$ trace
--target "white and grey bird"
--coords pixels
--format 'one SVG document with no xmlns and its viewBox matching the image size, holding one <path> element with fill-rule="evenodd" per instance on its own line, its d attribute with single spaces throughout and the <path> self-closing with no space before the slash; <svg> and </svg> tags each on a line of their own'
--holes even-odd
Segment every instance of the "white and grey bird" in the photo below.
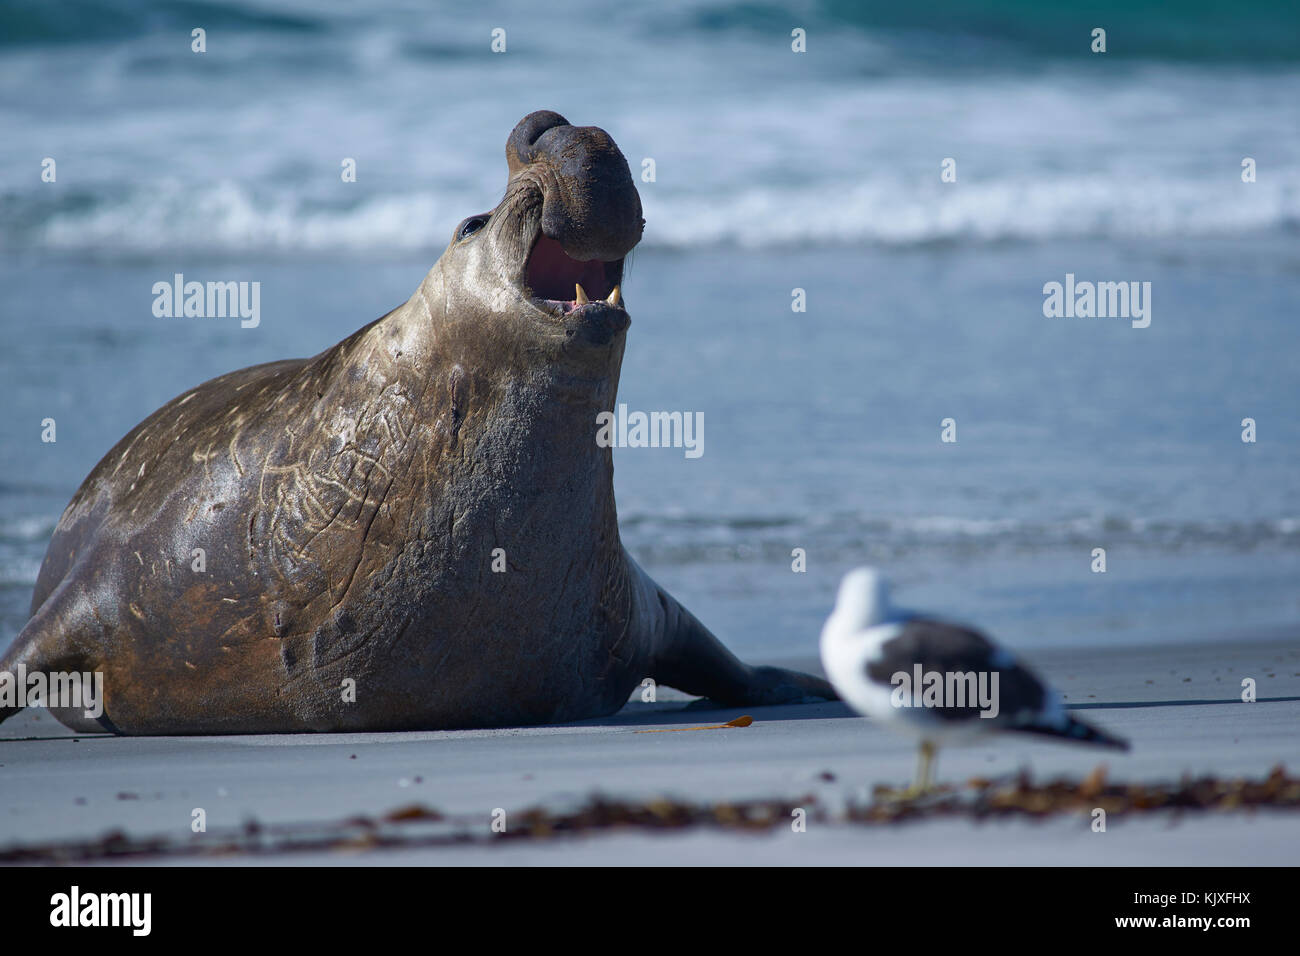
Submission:
<svg viewBox="0 0 1300 956">
<path fill-rule="evenodd" d="M 850 572 L 842 579 L 835 607 L 821 631 L 820 650 L 826 675 L 843 700 L 855 710 L 920 740 L 918 767 L 911 794 L 928 790 L 934 755 L 941 744 L 966 742 L 991 732 L 1014 731 L 1127 750 L 1128 743 L 1072 717 L 1063 705 L 1059 694 L 1002 648 L 976 630 L 892 607 L 887 579 L 876 569 L 863 567 Z"/>
</svg>

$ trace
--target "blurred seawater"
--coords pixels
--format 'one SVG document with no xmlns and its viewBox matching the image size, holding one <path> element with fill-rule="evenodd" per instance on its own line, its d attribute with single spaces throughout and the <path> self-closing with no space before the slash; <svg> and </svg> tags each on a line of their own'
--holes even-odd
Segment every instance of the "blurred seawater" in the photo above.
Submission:
<svg viewBox="0 0 1300 956">
<path fill-rule="evenodd" d="M 928 7 L 925 13 L 890 4 L 670 4 L 441 8 L 420 4 L 83 2 L 0 6 L 0 399 L 0 647 L 21 628 L 47 536 L 79 481 L 128 428 L 184 388 L 238 366 L 321 350 L 406 298 L 463 216 L 492 206 L 504 185 L 503 139 L 521 115 L 544 106 L 610 130 L 637 171 L 652 157 L 657 180 L 640 185 L 649 226 L 626 283 L 633 320 L 619 399 L 635 409 L 703 411 L 707 444 L 698 461 L 671 449 L 617 450 L 616 481 L 624 539 L 637 557 L 737 650 L 765 658 L 808 653 L 842 570 L 867 559 L 895 570 L 903 599 L 983 622 L 1017 645 L 1193 639 L 1293 627 L 1300 619 L 1300 438 L 1296 304 L 1300 299 L 1300 68 L 1294 5 L 1259 6 L 1248 16 L 1214 4 L 1185 4 L 1177 20 L 1155 5 Z M 262 281 L 262 326 L 152 317 L 150 286 L 174 274 Z M 1153 324 L 1043 318 L 1041 286 L 1070 272 L 1082 279 L 1151 281 Z M 1087 52 L 1092 26 L 1107 26 L 1110 53 Z M 38 442 L 43 417 L 59 420 L 57 445 Z M 1108 548 L 1108 573 L 1090 573 L 1091 548 Z M 808 54 L 791 54 L 789 31 L 808 29 Z M 957 418 L 958 443 L 939 443 L 939 422 Z M 1240 442 L 1241 418 L 1257 419 L 1259 443 Z M 490 30 L 507 29 L 508 53 L 489 52 Z M 942 158 L 957 159 L 958 183 L 939 182 Z M 190 52 L 191 28 L 207 29 L 208 53 Z M 58 160 L 58 183 L 39 181 L 44 156 Z M 340 182 L 341 158 L 357 159 L 358 182 Z M 1240 182 L 1242 157 L 1257 159 L 1258 182 Z M 792 288 L 807 289 L 808 312 L 790 312 Z M 791 573 L 791 549 L 807 550 L 808 573 Z"/>
</svg>

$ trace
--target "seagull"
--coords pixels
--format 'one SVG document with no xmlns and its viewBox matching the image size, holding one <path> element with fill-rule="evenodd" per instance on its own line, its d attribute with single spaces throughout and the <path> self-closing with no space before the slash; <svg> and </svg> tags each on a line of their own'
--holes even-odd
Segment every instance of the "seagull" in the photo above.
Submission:
<svg viewBox="0 0 1300 956">
<path fill-rule="evenodd" d="M 940 744 L 964 742 L 991 732 L 1008 731 L 1030 733 L 1125 750 L 1129 744 L 1071 716 L 1062 705 L 1060 695 L 1005 650 L 974 629 L 895 608 L 890 604 L 888 580 L 877 569 L 866 567 L 853 570 L 841 581 L 835 607 L 823 628 L 819 645 L 826 676 L 845 702 L 860 713 L 920 739 L 916 779 L 906 795 L 917 795 L 929 789 L 933 759 Z"/>
</svg>

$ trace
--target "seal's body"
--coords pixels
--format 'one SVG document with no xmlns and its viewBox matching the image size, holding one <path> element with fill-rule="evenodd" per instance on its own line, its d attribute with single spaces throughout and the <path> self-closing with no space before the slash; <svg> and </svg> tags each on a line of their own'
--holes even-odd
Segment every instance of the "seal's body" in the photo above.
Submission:
<svg viewBox="0 0 1300 956">
<path fill-rule="evenodd" d="M 88 476 L 56 528 L 36 585 L 32 617 L 0 664 L 0 670 L 104 672 L 104 714 L 93 722 L 76 707 L 55 708 L 57 717 L 73 729 L 148 734 L 485 727 L 570 720 L 613 713 L 645 677 L 730 704 L 751 705 L 834 695 L 824 681 L 794 672 L 745 666 L 635 565 L 620 544 L 613 493 L 611 450 L 595 443 L 597 413 L 613 408 L 628 321 L 620 290 L 623 258 L 641 237 L 641 208 L 626 162 L 606 133 L 543 111 L 524 118 L 507 142 L 510 183 L 499 207 L 459 225 L 448 248 L 407 303 L 314 358 L 258 366 L 219 377 L 173 400 L 130 432 Z"/>
</svg>

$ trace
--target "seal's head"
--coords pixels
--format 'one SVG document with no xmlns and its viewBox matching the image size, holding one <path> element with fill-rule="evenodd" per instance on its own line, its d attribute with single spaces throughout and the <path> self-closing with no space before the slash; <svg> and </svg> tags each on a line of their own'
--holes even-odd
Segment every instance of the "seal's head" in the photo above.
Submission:
<svg viewBox="0 0 1300 956">
<path fill-rule="evenodd" d="M 644 225 L 640 200 L 626 161 L 608 133 L 596 127 L 575 127 L 554 111 L 529 113 L 514 129 L 506 144 L 509 179 L 504 197 L 493 211 L 472 216 L 459 223 L 440 262 L 447 303 L 461 313 L 491 317 L 493 323 L 512 323 L 518 336 L 521 315 L 533 332 L 566 348 L 612 345 L 630 324 L 621 292 L 624 259 L 640 239 Z"/>
</svg>

